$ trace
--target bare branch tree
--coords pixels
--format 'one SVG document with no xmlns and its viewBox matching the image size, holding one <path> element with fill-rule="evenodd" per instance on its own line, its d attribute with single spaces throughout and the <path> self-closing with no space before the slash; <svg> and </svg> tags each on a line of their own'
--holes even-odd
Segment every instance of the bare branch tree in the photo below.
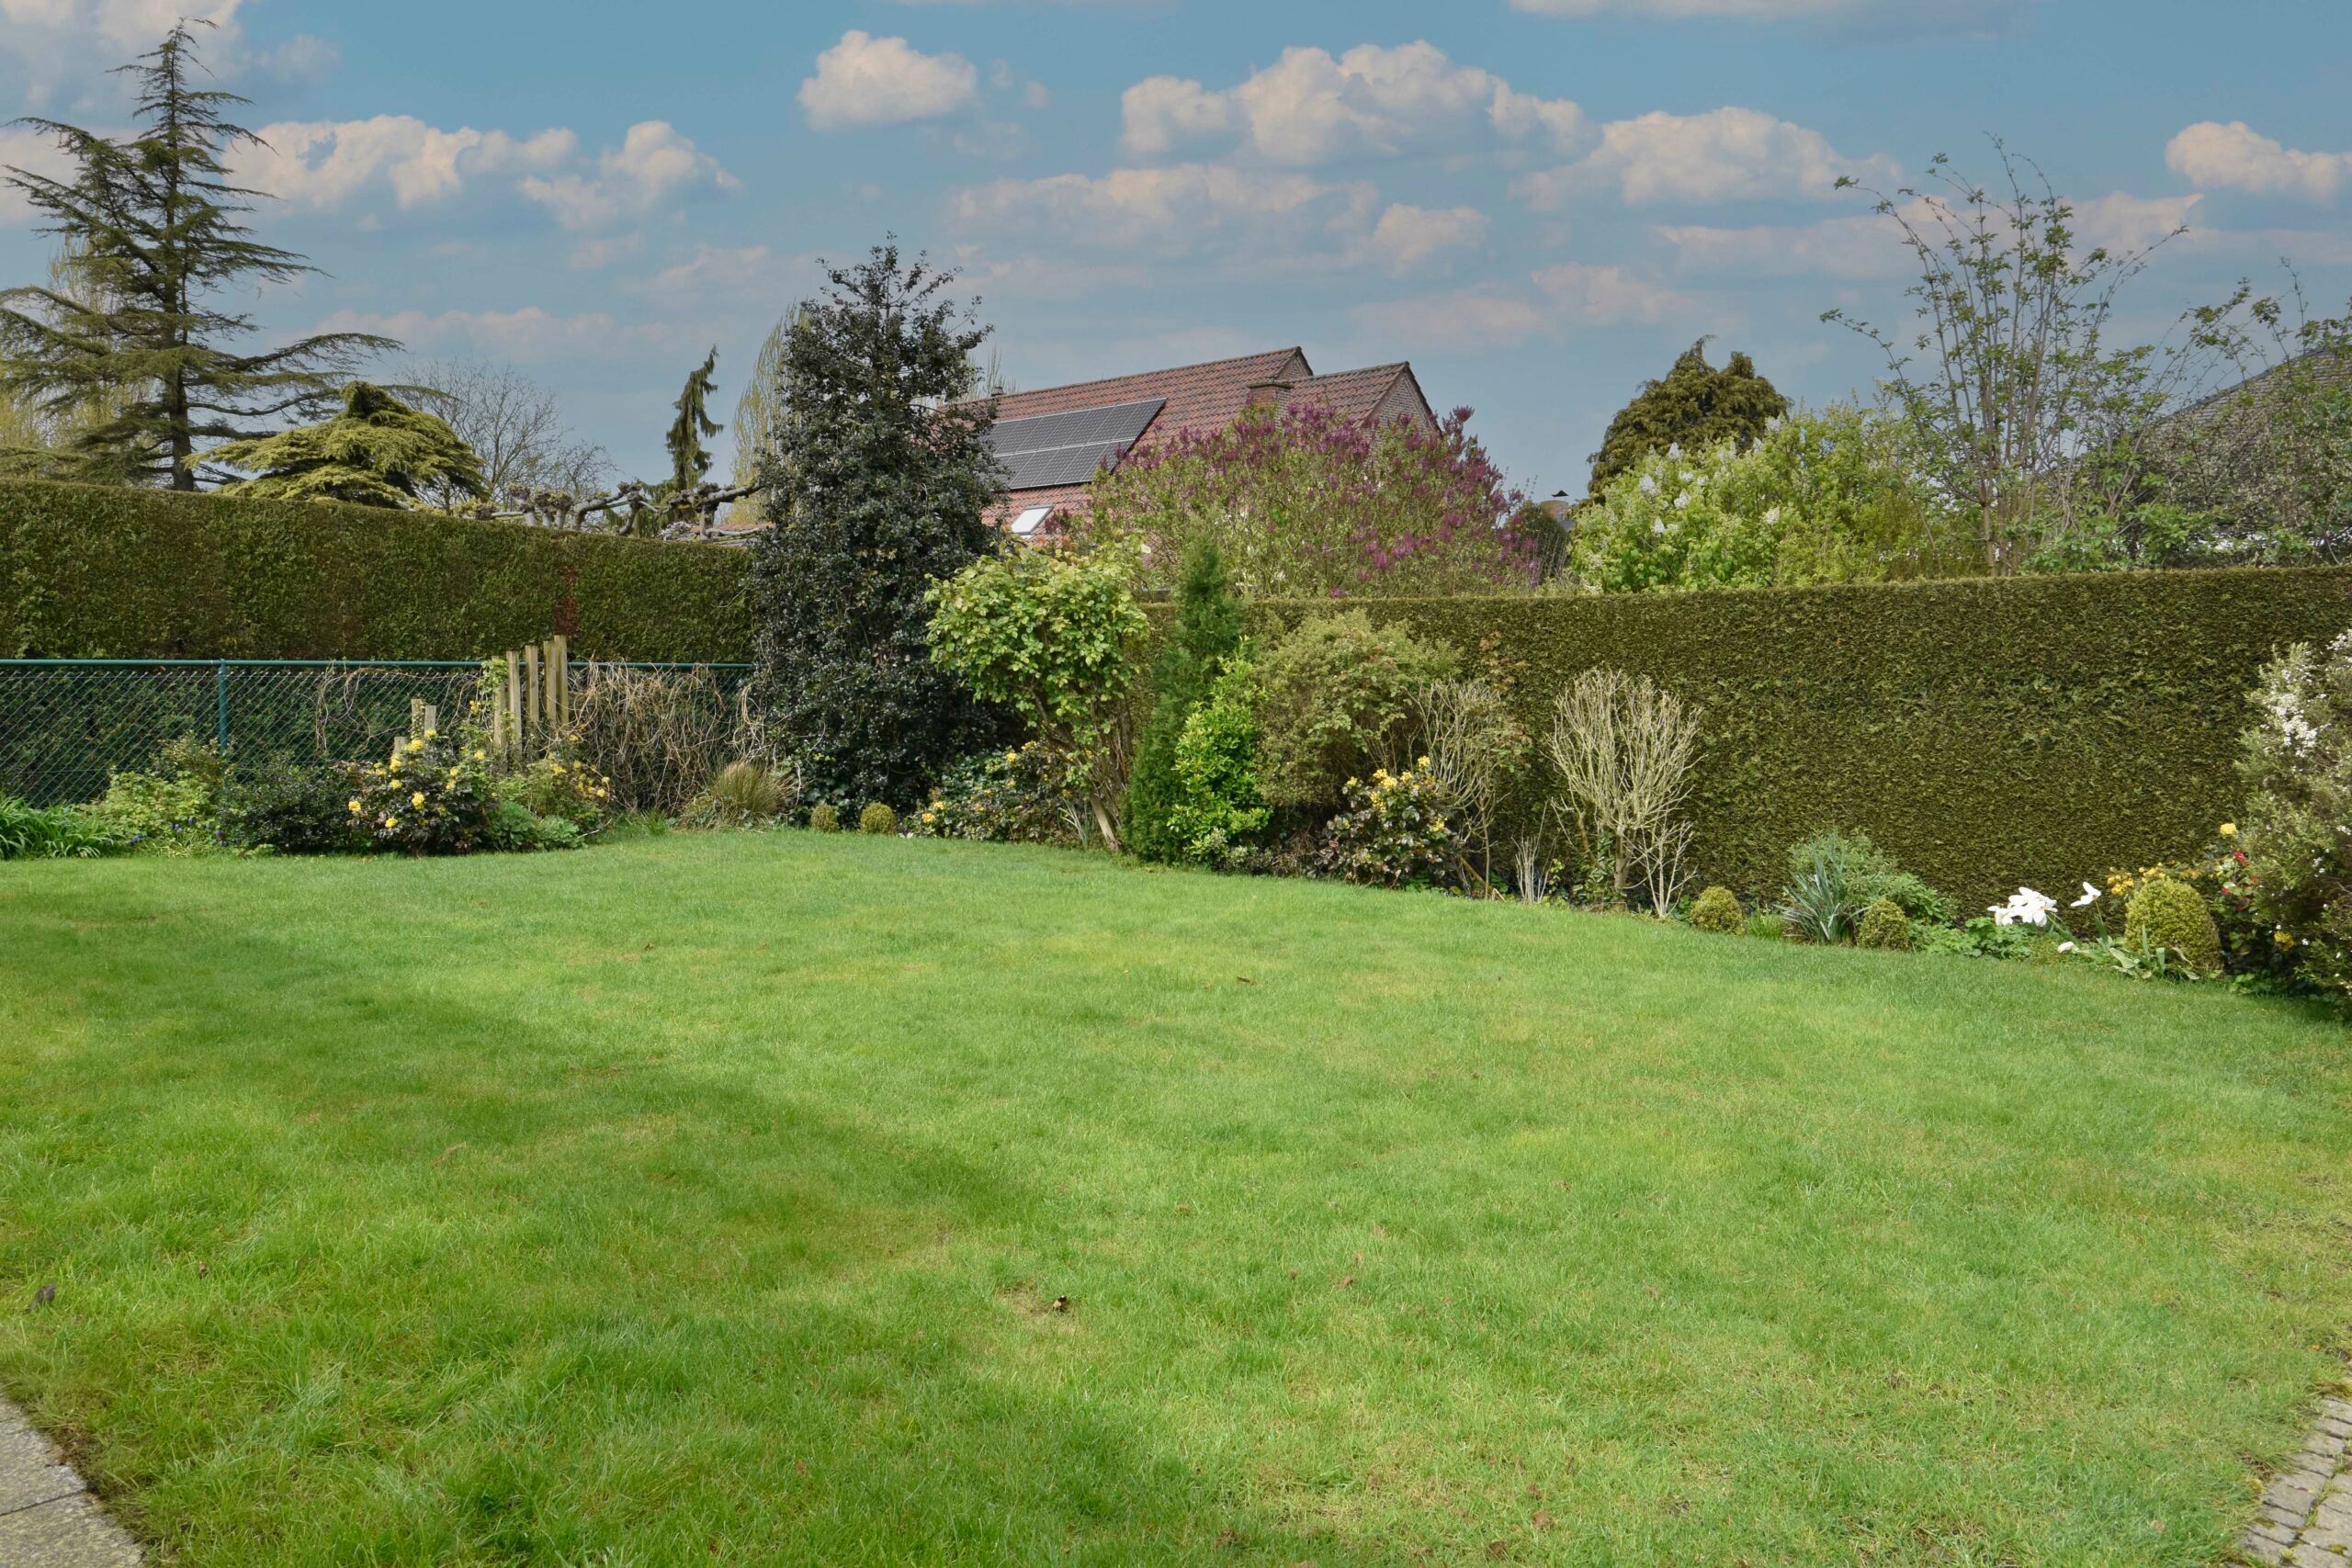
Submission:
<svg viewBox="0 0 2352 1568">
<path fill-rule="evenodd" d="M 447 421 L 480 458 L 491 496 L 503 500 L 517 491 L 594 495 L 605 488 L 614 465 L 602 447 L 576 437 L 564 420 L 555 395 L 514 367 L 466 359 L 421 364 L 410 373 L 419 402 Z M 423 499 L 438 508 L 454 509 L 467 505 L 464 495 L 428 491 Z"/>
<path fill-rule="evenodd" d="M 2135 438 L 2172 400 L 2190 358 L 2159 359 L 2153 346 L 2110 349 L 2106 337 L 2120 290 L 2143 271 L 2163 239 L 2132 251 L 2081 245 L 2072 205 L 2060 197 L 2040 166 L 1995 140 L 2003 188 L 1994 190 L 1968 182 L 1941 153 L 1930 162 L 1931 180 L 1886 194 L 1842 177 L 1838 184 L 1875 197 L 1874 211 L 1894 223 L 1919 272 L 1907 295 L 1915 303 L 1915 329 L 1906 336 L 1830 310 L 1822 319 L 1848 326 L 1881 347 L 1889 363 L 1881 395 L 1917 434 L 1929 478 L 1975 520 L 1985 570 L 1996 575 L 2017 570 L 2037 548 L 2066 545 L 2086 526 L 2126 510 L 2143 478 Z"/>
<path fill-rule="evenodd" d="M 1557 695 L 1546 749 L 1565 792 L 1557 808 L 1572 821 L 1589 851 L 1609 856 L 1612 887 L 1619 902 L 1629 902 L 1637 885 L 1645 890 L 1656 913 L 1666 915 L 1689 877 L 1685 865 L 1692 829 L 1685 812 L 1700 733 L 1701 713 L 1647 678 L 1602 668 L 1587 671 Z"/>
</svg>

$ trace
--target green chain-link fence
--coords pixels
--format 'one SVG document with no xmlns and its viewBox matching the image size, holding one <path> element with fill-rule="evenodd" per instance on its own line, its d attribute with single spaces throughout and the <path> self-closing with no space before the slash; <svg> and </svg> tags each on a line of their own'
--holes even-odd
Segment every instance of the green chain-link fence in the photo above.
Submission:
<svg viewBox="0 0 2352 1568">
<path fill-rule="evenodd" d="M 447 722 L 463 715 L 482 666 L 478 661 L 382 661 L 0 660 L 0 792 L 40 805 L 90 800 L 104 793 L 112 772 L 150 766 L 164 743 L 184 738 L 213 745 L 232 760 L 345 761 L 375 756 L 407 728 L 412 700 L 434 705 Z M 730 694 L 748 666 L 705 666 Z M 572 665 L 574 685 L 593 677 L 594 665 Z M 687 669 L 695 667 L 639 664 L 628 669 Z"/>
</svg>

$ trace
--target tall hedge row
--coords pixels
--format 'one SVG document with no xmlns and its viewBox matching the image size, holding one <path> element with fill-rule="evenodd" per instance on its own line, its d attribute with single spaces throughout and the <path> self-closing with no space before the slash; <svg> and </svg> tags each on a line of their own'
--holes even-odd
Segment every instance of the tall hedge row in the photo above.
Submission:
<svg viewBox="0 0 2352 1568">
<path fill-rule="evenodd" d="M 676 661 L 742 660 L 752 637 L 744 592 L 746 553 L 715 547 L 635 540 L 341 505 L 27 481 L 0 483 L 0 657 L 473 658 L 564 632 L 580 657 Z"/>
<path fill-rule="evenodd" d="M 1524 661 L 1525 716 L 1544 732 L 1553 694 L 1582 670 L 1608 664 L 1655 678 L 1705 709 L 1705 751 L 1696 793 L 1697 853 L 1705 874 L 1753 896 L 1777 892 L 1788 846 L 1822 828 L 1861 829 L 1931 881 L 1980 908 L 2024 883 L 2058 897 L 2110 870 L 2197 853 L 2242 804 L 2232 764 L 2259 666 L 2290 641 L 2327 639 L 2352 626 L 2352 568 L 2106 575 L 1598 599 L 1367 600 L 1363 607 L 1476 654 L 1486 638 L 1502 658 Z M 1329 605 L 1259 605 L 1261 631 Z"/>
</svg>

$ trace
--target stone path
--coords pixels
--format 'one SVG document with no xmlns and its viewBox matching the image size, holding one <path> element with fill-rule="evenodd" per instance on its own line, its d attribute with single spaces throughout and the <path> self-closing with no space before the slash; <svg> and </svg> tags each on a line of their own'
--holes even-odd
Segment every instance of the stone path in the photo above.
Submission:
<svg viewBox="0 0 2352 1568">
<path fill-rule="evenodd" d="M 110 1520 L 77 1474 L 5 1396 L 0 1396 L 0 1564 L 9 1568 L 139 1568 L 142 1557 L 136 1544 Z"/>
<path fill-rule="evenodd" d="M 2259 1517 L 2241 1540 L 2240 1551 L 2253 1562 L 2295 1568 L 2352 1568 L 2352 1467 L 2347 1466 L 2347 1444 L 2352 1438 L 2352 1384 L 2322 1400 L 2320 1416 L 2302 1450 L 2265 1492 Z"/>
</svg>

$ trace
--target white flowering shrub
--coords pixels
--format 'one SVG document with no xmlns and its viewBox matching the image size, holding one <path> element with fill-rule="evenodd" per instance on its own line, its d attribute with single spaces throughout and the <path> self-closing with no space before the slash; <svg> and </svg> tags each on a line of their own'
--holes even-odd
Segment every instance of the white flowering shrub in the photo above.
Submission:
<svg viewBox="0 0 2352 1568">
<path fill-rule="evenodd" d="M 1588 591 L 1614 592 L 1870 581 L 1957 574 L 1971 569 L 1973 552 L 1949 510 L 1933 503 L 1917 481 L 1895 429 L 1873 414 L 1843 405 L 1782 419 L 1744 452 L 1729 441 L 1696 453 L 1672 447 L 1637 462 L 1577 514 L 1571 549 L 1571 576 Z"/>
<path fill-rule="evenodd" d="M 2250 900 L 2252 914 L 2273 930 L 2275 945 L 2299 978 L 2352 1004 L 2352 631 L 2320 650 L 2298 643 L 2266 669 L 2254 696 L 2255 722 L 2243 735 L 2240 771 L 2250 791 L 2246 811 L 2235 837 L 2244 859 L 2233 891 Z"/>
</svg>

